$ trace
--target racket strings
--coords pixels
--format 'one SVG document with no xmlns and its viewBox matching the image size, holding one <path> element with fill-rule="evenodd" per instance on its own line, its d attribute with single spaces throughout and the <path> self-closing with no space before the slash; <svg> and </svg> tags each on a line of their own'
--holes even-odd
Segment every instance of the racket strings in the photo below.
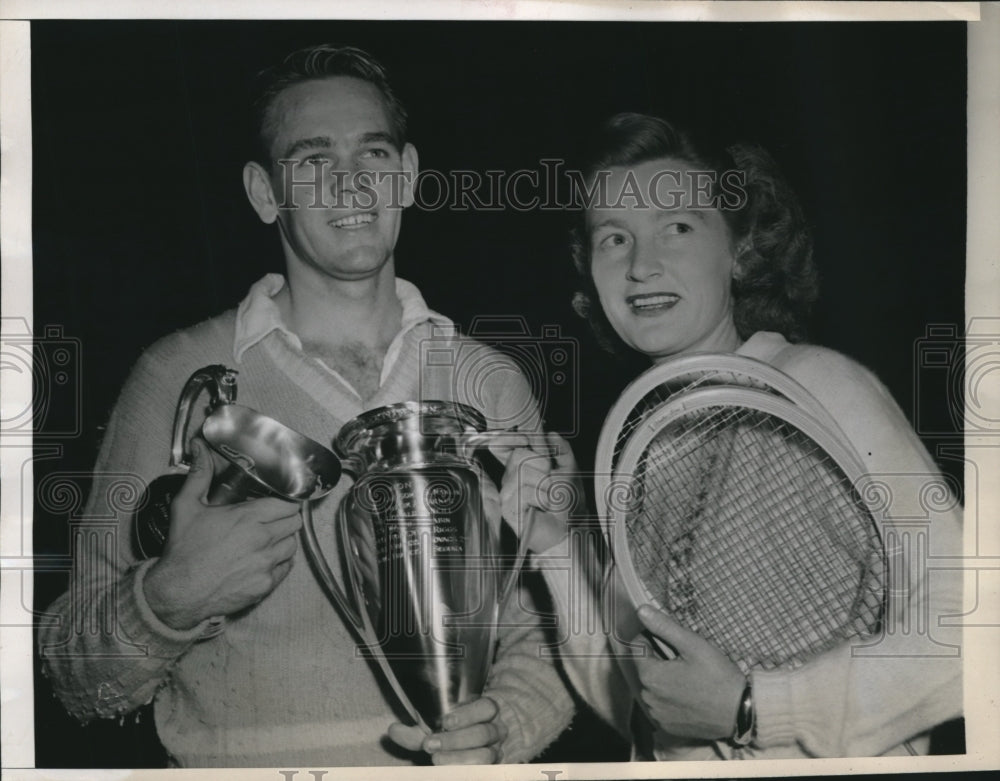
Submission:
<svg viewBox="0 0 1000 781">
<path fill-rule="evenodd" d="M 778 418 L 750 409 L 727 406 L 679 416 L 649 443 L 635 471 L 635 500 L 626 517 L 629 552 L 638 575 L 661 607 L 718 645 L 745 670 L 756 666 L 771 667 L 803 659 L 848 637 L 876 631 L 881 617 L 883 579 L 880 541 L 869 514 L 834 461 L 808 437 Z"/>
<path fill-rule="evenodd" d="M 645 394 L 634 406 L 627 416 L 618 434 L 613 450 L 611 462 L 612 469 L 616 468 L 622 452 L 629 439 L 636 429 L 649 415 L 672 397 L 701 387 L 735 385 L 765 390 L 779 396 L 780 394 L 761 380 L 732 370 L 700 370 L 702 371 L 681 375 L 658 385 Z"/>
</svg>

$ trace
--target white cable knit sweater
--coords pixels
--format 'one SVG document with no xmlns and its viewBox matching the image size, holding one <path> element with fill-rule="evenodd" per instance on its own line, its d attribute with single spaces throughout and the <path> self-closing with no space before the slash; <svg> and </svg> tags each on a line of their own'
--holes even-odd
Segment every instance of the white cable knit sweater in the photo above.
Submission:
<svg viewBox="0 0 1000 781">
<path fill-rule="evenodd" d="M 366 405 L 332 371 L 302 353 L 294 336 L 278 328 L 242 343 L 234 366 L 238 316 L 232 311 L 161 340 L 140 358 L 120 396 L 103 441 L 85 514 L 86 528 L 97 534 L 111 528 L 113 544 L 93 546 L 76 560 L 71 588 L 48 611 L 58 617 L 39 633 L 45 671 L 69 712 L 83 721 L 96 717 L 117 717 L 153 700 L 158 734 L 174 763 L 183 766 L 333 766 L 410 764 L 413 760 L 384 737 L 388 725 L 399 718 L 391 695 L 366 659 L 356 652 L 357 642 L 331 605 L 298 548 L 291 573 L 265 600 L 241 615 L 229 617 L 221 632 L 206 623 L 189 631 L 175 631 L 158 620 L 144 600 L 142 578 L 149 565 L 136 560 L 130 547 L 131 512 L 121 486 L 142 486 L 167 471 L 173 415 L 183 383 L 195 370 L 213 363 L 238 368 L 239 401 L 328 446 L 343 424 L 366 409 L 417 398 L 451 398 L 478 406 L 493 426 L 508 425 L 528 409 L 528 425 L 538 425 L 537 411 L 526 381 L 514 363 L 484 345 L 464 339 L 465 349 L 479 350 L 478 358 L 465 357 L 467 369 L 482 371 L 486 359 L 495 370 L 469 378 L 445 364 L 432 377 L 418 361 L 419 347 L 442 317 L 410 318 L 404 304 L 404 328 L 393 363 L 378 392 Z M 573 703 L 551 659 L 542 658 L 537 650 L 545 641 L 528 588 L 522 588 L 521 599 L 512 599 L 487 691 L 498 703 L 509 734 L 502 748 L 505 763 L 529 760 L 562 732 L 572 717 Z M 341 486 L 314 506 L 317 528 L 330 563 L 339 571 L 332 517 L 345 489 Z M 264 295 L 276 293 L 273 278 Z"/>
<path fill-rule="evenodd" d="M 890 599 L 886 633 L 872 649 L 854 649 L 846 644 L 823 654 L 794 670 L 755 671 L 752 676 L 757 728 L 755 742 L 741 756 L 771 758 L 869 756 L 887 754 L 927 753 L 929 729 L 962 713 L 961 627 L 955 618 L 962 613 L 962 579 L 960 570 L 932 570 L 919 559 L 906 578 L 902 540 L 911 544 L 910 554 L 920 556 L 923 534 L 928 558 L 962 555 L 961 508 L 940 482 L 939 472 L 887 390 L 869 371 L 835 351 L 810 345 L 789 345 L 780 334 L 757 333 L 737 351 L 783 370 L 813 394 L 833 416 L 861 458 L 868 476 L 882 485 L 889 500 L 882 519 L 890 565 Z M 733 758 L 733 749 L 725 742 L 678 739 L 659 732 L 643 717 L 632 720 L 636 692 L 632 690 L 629 661 L 611 659 L 606 633 L 564 630 L 563 661 L 571 681 L 593 708 L 621 732 L 635 740 L 636 759 L 689 760 Z M 565 549 L 555 548 L 546 555 L 536 556 L 567 626 L 581 608 L 581 596 L 589 587 L 571 574 Z"/>
</svg>

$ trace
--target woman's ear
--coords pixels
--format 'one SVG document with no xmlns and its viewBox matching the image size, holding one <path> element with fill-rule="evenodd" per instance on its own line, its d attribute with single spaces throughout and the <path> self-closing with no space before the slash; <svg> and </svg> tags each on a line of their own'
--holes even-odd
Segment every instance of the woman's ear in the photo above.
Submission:
<svg viewBox="0 0 1000 781">
<path fill-rule="evenodd" d="M 734 243 L 733 250 L 732 279 L 739 281 L 744 278 L 746 271 L 746 262 L 750 254 L 753 250 L 753 242 L 751 237 L 747 236 Z"/>
</svg>

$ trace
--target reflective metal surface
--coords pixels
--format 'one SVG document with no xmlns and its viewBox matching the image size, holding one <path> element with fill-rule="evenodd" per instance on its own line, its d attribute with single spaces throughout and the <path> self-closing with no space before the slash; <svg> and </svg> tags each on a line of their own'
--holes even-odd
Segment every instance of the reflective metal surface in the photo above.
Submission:
<svg viewBox="0 0 1000 781">
<path fill-rule="evenodd" d="M 496 546 L 483 516 L 478 470 L 466 466 L 437 464 L 364 476 L 346 501 L 343 521 L 354 562 L 349 568 L 356 601 L 361 605 L 369 643 L 378 649 L 414 708 L 429 727 L 439 730 L 442 716 L 459 704 L 473 700 L 483 692 L 492 656 L 499 608 Z"/>
<path fill-rule="evenodd" d="M 373 469 L 385 469 L 411 464 L 421 464 L 441 458 L 458 458 L 466 463 L 472 463 L 469 451 L 482 444 L 482 437 L 475 437 L 486 430 L 485 418 L 474 408 L 462 404 L 439 401 L 401 402 L 379 408 L 362 414 L 346 424 L 335 439 L 334 448 L 345 464 L 350 464 L 358 475 Z"/>
<path fill-rule="evenodd" d="M 206 441 L 251 480 L 268 491 L 290 500 L 316 499 L 328 493 L 337 484 L 341 471 L 339 459 L 327 448 L 276 421 L 249 408 L 235 404 L 224 404 L 212 412 L 203 424 L 202 433 Z"/>
<path fill-rule="evenodd" d="M 206 499 L 211 504 L 231 504 L 251 498 L 273 495 L 305 503 L 323 496 L 333 489 L 341 475 L 340 461 L 329 449 L 255 410 L 234 403 L 237 393 L 236 372 L 221 365 L 211 365 L 194 372 L 182 389 L 175 414 L 171 446 L 170 465 L 188 471 L 192 463 L 187 447 L 189 425 L 196 401 L 204 390 L 210 394 L 209 414 L 202 426 L 201 434 L 209 445 L 228 460 L 228 467 L 214 474 Z M 159 556 L 165 546 L 169 529 L 170 503 L 182 485 L 185 476 L 176 473 L 159 477 L 150 484 L 135 520 L 134 548 L 141 557 Z"/>
<path fill-rule="evenodd" d="M 481 481 L 487 478 L 472 453 L 489 439 L 483 416 L 474 409 L 444 401 L 402 403 L 368 412 L 345 425 L 335 441 L 335 449 L 358 479 L 338 511 L 338 530 L 346 558 L 347 585 L 345 597 L 316 543 L 313 529 L 306 529 L 307 548 L 336 603 L 353 620 L 404 706 L 427 730 L 439 730 L 442 717 L 457 706 L 481 696 L 492 660 L 502 597 L 513 580 L 514 568 L 501 573 L 498 557 L 498 529 L 484 516 Z"/>
</svg>

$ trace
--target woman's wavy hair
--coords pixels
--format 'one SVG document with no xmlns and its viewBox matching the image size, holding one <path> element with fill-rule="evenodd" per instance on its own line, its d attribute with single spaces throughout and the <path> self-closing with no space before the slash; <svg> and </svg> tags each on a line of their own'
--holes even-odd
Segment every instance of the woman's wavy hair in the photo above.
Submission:
<svg viewBox="0 0 1000 781">
<path fill-rule="evenodd" d="M 590 184 L 599 171 L 614 167 L 629 166 L 663 158 L 679 160 L 696 170 L 716 172 L 716 188 L 726 172 L 737 171 L 743 194 L 735 208 L 719 209 L 728 227 L 737 262 L 732 285 L 734 323 L 742 340 L 761 330 L 779 332 L 792 343 L 806 339 L 806 319 L 818 292 L 818 274 L 812 258 L 812 239 L 797 198 L 770 155 L 759 146 L 738 144 L 716 152 L 701 148 L 688 133 L 659 118 L 627 112 L 610 118 L 600 129 L 583 163 L 583 181 Z M 571 234 L 571 251 L 579 282 L 573 301 L 574 310 L 590 324 L 600 344 L 610 352 L 619 354 L 627 349 L 612 328 L 601 307 L 591 272 L 591 251 L 586 210 L 581 206 Z"/>
</svg>

